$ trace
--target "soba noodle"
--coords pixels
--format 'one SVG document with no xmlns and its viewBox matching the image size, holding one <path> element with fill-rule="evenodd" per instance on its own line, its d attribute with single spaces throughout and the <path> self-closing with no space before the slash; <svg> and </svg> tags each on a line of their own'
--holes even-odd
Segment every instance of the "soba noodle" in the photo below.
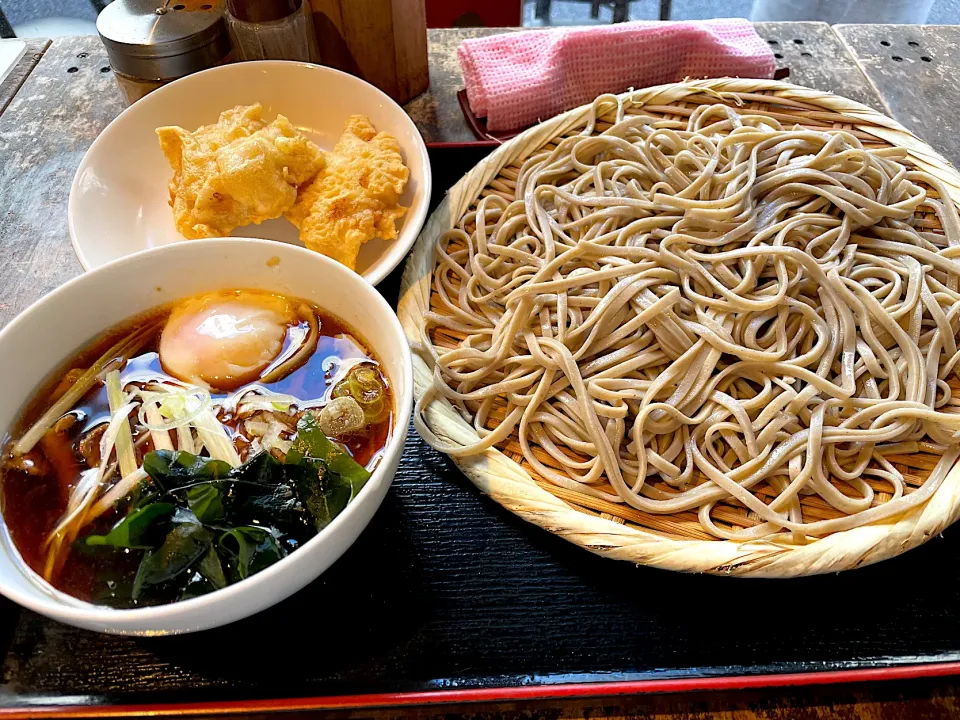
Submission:
<svg viewBox="0 0 960 720">
<path fill-rule="evenodd" d="M 594 118 L 583 132 L 529 158 L 518 173 L 514 198 L 488 193 L 441 239 L 436 254 L 433 310 L 426 315 L 421 350 L 434 369 L 434 381 L 414 414 L 419 430 L 431 444 L 454 456 L 479 453 L 515 435 L 532 470 L 559 486 L 656 514 L 696 510 L 703 528 L 715 537 L 744 540 L 780 533 L 797 542 L 892 517 L 929 500 L 960 453 L 960 415 L 948 412 L 950 374 L 958 372 L 960 316 L 960 219 L 946 189 L 934 177 L 901 164 L 907 153 L 899 148 L 867 149 L 850 131 L 785 128 L 771 117 L 718 105 L 696 107 L 686 122 L 627 114 L 619 103 L 613 125 L 595 135 L 595 119 L 616 99 L 605 95 L 594 104 Z M 481 440 L 467 447 L 439 438 L 422 419 L 423 408 L 440 397 L 447 398 L 474 427 Z M 888 457 L 925 448 L 944 457 L 918 489 L 912 489 Z M 759 521 L 747 528 L 720 526 L 712 513 L 720 501 L 743 507 Z M 801 499 L 815 493 L 840 515 L 815 520 L 805 517 Z M 924 230 L 916 218 L 934 212 L 944 233 Z M 888 501 L 880 502 L 865 475 L 890 485 Z M 460 342 L 438 343 L 437 332 Z"/>
</svg>

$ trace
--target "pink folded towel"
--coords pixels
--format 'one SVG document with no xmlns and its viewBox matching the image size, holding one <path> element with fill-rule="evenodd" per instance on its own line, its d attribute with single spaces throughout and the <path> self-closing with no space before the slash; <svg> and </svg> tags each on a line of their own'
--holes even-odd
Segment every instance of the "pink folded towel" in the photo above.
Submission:
<svg viewBox="0 0 960 720">
<path fill-rule="evenodd" d="M 696 22 L 632 22 L 601 27 L 517 32 L 463 41 L 458 50 L 471 111 L 478 117 L 486 117 L 489 131 L 508 130 L 525 127 L 592 100 L 599 94 L 649 86 L 691 78 L 734 76 L 756 78 L 772 78 L 775 67 L 773 52 L 748 21 L 740 19 L 721 19 Z"/>
</svg>

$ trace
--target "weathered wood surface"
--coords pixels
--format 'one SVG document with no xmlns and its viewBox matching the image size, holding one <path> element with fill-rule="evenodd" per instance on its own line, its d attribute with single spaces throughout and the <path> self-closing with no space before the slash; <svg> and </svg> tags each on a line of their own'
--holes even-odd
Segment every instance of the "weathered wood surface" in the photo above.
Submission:
<svg viewBox="0 0 960 720">
<path fill-rule="evenodd" d="M 827 91 L 855 100 L 883 112 L 884 107 L 881 99 L 830 26 L 819 22 L 762 22 L 755 24 L 758 34 L 767 40 L 775 54 L 778 67 L 789 67 L 790 75 L 784 80 L 795 84 Z"/>
<path fill-rule="evenodd" d="M 834 29 L 885 102 L 886 111 L 940 152 L 955 165 L 960 166 L 960 135 L 956 129 L 960 100 L 960 26 L 876 25 L 837 25 Z"/>
<path fill-rule="evenodd" d="M 0 327 L 34 301 L 81 272 L 70 242 L 67 226 L 67 202 L 74 173 L 88 147 L 106 125 L 124 108 L 123 100 L 98 38 L 90 37 L 67 37 L 54 40 L 0 117 L 0 298 Z"/>
<path fill-rule="evenodd" d="M 31 72 L 50 43 L 50 40 L 29 38 L 24 40 L 26 46 L 25 53 L 17 62 L 0 84 L 0 114 L 6 108 L 26 78 Z"/>
<path fill-rule="evenodd" d="M 756 23 L 758 33 L 771 44 L 777 58 L 778 67 L 788 67 L 790 71 L 789 82 L 830 91 L 864 103 L 876 109 L 883 109 L 882 103 L 868 81 L 862 74 L 853 58 L 827 24 L 814 22 L 782 23 Z M 457 28 L 428 30 L 430 88 L 404 107 L 415 121 L 428 143 L 451 143 L 474 142 L 476 138 L 464 120 L 456 94 L 464 85 L 456 51 L 462 40 L 519 30 L 515 28 Z"/>
</svg>

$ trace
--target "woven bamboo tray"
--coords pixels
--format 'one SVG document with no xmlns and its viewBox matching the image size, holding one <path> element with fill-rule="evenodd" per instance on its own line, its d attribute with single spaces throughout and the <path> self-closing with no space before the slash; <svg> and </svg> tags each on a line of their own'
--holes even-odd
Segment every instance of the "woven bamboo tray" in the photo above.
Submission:
<svg viewBox="0 0 960 720">
<path fill-rule="evenodd" d="M 673 570 L 745 576 L 790 577 L 840 571 L 878 562 L 920 545 L 950 525 L 960 515 L 960 464 L 956 465 L 927 504 L 892 520 L 829 535 L 800 546 L 775 538 L 742 543 L 715 539 L 703 531 L 693 512 L 657 516 L 558 487 L 540 477 L 523 460 L 515 436 L 482 454 L 453 459 L 475 485 L 514 514 L 601 556 Z M 722 103 L 755 114 L 767 114 L 787 126 L 797 125 L 818 130 L 837 128 L 852 132 L 868 147 L 898 146 L 908 150 L 908 162 L 943 181 L 955 203 L 960 204 L 960 174 L 940 155 L 897 122 L 857 102 L 831 94 L 776 81 L 723 78 L 658 86 L 621 95 L 627 114 L 641 113 L 670 120 L 685 120 L 697 105 Z M 405 267 L 398 313 L 413 348 L 420 343 L 422 317 L 431 305 L 435 244 L 481 197 L 495 192 L 513 200 L 518 169 L 529 156 L 565 137 L 583 132 L 592 109 L 584 105 L 534 127 L 500 147 L 453 186 L 448 195 L 428 221 Z M 467 444 L 479 440 L 475 430 L 444 400 L 432 403 L 423 416 L 432 431 L 449 442 Z M 922 452 L 890 458 L 905 477 L 908 486 L 918 487 L 940 459 L 936 454 Z M 718 518 L 734 526 L 747 527 L 758 522 L 741 507 L 730 505 L 715 512 Z M 430 384 L 433 370 L 414 352 L 415 391 L 418 399 Z M 804 499 L 804 512 L 818 519 L 840 516 L 818 497 Z M 617 106 L 611 99 L 609 111 L 601 114 L 595 133 L 608 127 Z M 933 214 L 918 218 L 918 224 L 933 230 L 940 228 Z M 960 382 L 952 378 L 953 405 L 960 412 Z M 887 487 L 871 480 L 879 503 L 887 500 Z M 434 344 L 452 346 L 457 338 L 432 336 Z"/>
</svg>

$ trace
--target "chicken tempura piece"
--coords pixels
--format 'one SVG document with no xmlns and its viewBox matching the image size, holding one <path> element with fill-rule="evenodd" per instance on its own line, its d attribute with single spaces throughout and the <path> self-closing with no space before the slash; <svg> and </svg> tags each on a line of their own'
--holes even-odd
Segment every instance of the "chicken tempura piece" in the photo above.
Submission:
<svg viewBox="0 0 960 720">
<path fill-rule="evenodd" d="M 192 132 L 179 127 L 165 127 L 157 129 L 161 147 L 174 172 L 169 189 L 177 230 L 188 239 L 229 235 L 237 227 L 279 217 L 294 205 L 299 187 L 313 178 L 324 167 L 323 153 L 281 114 L 270 125 L 261 120 L 262 107 L 257 105 L 240 106 L 222 113 L 217 124 L 203 126 Z"/>
<path fill-rule="evenodd" d="M 386 132 L 377 133 L 367 117 L 355 115 L 347 119 L 344 132 L 333 151 L 326 155 L 326 166 L 313 181 L 302 188 L 293 208 L 285 214 L 300 230 L 300 238 L 308 248 L 332 258 L 355 270 L 361 245 L 373 238 L 393 239 L 397 237 L 396 222 L 407 210 L 398 204 L 409 177 L 409 171 L 403 162 L 398 141 Z"/>
</svg>

